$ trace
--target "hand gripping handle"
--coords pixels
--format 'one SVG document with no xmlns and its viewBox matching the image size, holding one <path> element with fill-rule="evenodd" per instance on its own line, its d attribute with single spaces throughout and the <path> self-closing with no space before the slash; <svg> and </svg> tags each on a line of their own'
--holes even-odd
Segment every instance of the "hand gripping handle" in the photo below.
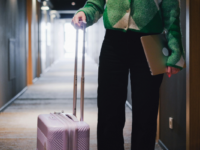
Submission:
<svg viewBox="0 0 200 150">
<path fill-rule="evenodd" d="M 83 30 L 83 43 L 82 60 L 82 68 L 81 85 L 81 93 L 80 110 L 80 121 L 83 121 L 84 119 L 84 80 L 85 64 L 85 34 L 86 22 L 80 21 L 81 26 Z M 78 28 L 76 31 L 76 46 L 75 57 L 75 61 L 74 78 L 74 85 L 73 102 L 73 115 L 76 116 L 76 111 L 77 95 L 77 62 L 78 46 Z"/>
</svg>

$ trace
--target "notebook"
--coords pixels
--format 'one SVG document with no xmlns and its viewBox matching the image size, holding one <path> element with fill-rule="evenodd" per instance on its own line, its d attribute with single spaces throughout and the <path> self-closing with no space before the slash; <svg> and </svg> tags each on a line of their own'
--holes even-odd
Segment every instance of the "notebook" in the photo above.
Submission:
<svg viewBox="0 0 200 150">
<path fill-rule="evenodd" d="M 166 73 L 167 71 L 166 62 L 169 55 L 170 57 L 170 52 L 167 46 L 167 41 L 163 33 L 158 35 L 153 35 L 143 36 L 142 35 L 141 40 L 143 47 L 147 60 L 148 63 L 150 68 L 151 74 L 152 75 L 156 75 Z"/>
</svg>

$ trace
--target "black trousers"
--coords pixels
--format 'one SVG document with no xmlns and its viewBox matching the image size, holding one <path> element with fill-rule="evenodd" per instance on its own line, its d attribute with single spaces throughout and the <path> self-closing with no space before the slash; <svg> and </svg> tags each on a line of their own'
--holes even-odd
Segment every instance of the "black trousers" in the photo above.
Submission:
<svg viewBox="0 0 200 150">
<path fill-rule="evenodd" d="M 158 107 L 159 101 L 159 89 L 163 78 L 163 74 L 154 76 L 151 75 L 140 40 L 141 36 L 147 35 L 147 34 L 130 31 L 125 33 L 120 31 L 112 30 L 106 30 L 106 34 L 103 43 L 100 55 L 99 69 L 98 76 L 98 115 L 97 136 L 98 150 L 124 150 L 123 130 L 125 123 L 125 103 L 127 99 L 127 94 L 128 74 L 130 69 L 131 84 L 132 96 L 132 114 L 133 118 L 132 127 L 132 146 L 131 150 L 154 150 L 156 134 L 157 122 Z"/>
</svg>

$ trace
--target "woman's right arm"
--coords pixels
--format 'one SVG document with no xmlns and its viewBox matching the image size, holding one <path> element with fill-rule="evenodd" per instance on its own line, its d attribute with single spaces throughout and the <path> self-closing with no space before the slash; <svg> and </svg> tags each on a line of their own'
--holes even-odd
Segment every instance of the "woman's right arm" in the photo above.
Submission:
<svg viewBox="0 0 200 150">
<path fill-rule="evenodd" d="M 81 19 L 81 21 L 86 21 L 87 23 L 87 27 L 92 25 L 96 22 L 97 22 L 99 18 L 103 15 L 104 10 L 105 0 L 88 0 L 83 8 L 79 9 L 73 18 L 73 20 L 72 20 L 74 24 L 80 26 L 80 24 L 78 23 Z"/>
</svg>

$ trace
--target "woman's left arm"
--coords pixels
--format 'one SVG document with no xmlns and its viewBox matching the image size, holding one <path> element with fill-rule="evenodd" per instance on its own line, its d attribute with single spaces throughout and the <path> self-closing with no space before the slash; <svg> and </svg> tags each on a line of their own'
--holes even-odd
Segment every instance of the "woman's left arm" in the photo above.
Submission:
<svg viewBox="0 0 200 150">
<path fill-rule="evenodd" d="M 168 70 L 168 74 L 175 74 L 180 71 L 183 67 L 185 63 L 185 52 L 183 48 L 182 41 L 182 37 L 180 25 L 180 4 L 179 0 L 162 0 L 161 5 L 161 9 L 164 27 L 167 32 L 167 37 L 169 49 L 171 50 L 171 54 L 168 59 L 167 62 Z"/>
</svg>

